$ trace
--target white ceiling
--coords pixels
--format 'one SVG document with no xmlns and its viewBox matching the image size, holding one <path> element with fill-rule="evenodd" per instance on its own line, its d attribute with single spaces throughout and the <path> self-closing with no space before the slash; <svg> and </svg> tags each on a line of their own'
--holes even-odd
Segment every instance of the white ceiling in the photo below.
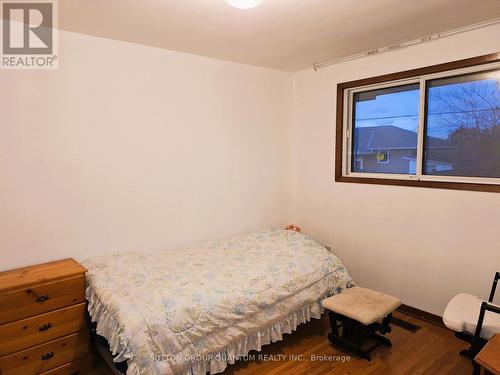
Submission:
<svg viewBox="0 0 500 375">
<path fill-rule="evenodd" d="M 310 67 L 316 62 L 350 55 L 412 39 L 465 26 L 500 17 L 500 0 L 264 0 L 259 7 L 248 10 L 233 9 L 223 0 L 60 0 L 59 5 L 59 24 L 62 29 L 227 60 L 289 71 L 295 71 Z"/>
</svg>

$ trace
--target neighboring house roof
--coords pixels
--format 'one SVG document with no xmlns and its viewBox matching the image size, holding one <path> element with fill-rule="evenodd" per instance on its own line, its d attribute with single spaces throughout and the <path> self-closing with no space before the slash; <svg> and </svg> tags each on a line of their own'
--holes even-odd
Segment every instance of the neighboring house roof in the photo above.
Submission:
<svg viewBox="0 0 500 375">
<path fill-rule="evenodd" d="M 387 126 L 359 127 L 355 129 L 355 137 L 356 149 L 360 154 L 367 153 L 372 153 L 377 150 L 410 149 L 416 149 L 417 141 L 417 133 L 412 131 L 407 130 L 394 126 L 391 125 Z M 448 141 L 442 139 L 431 137 L 427 137 L 428 147 L 451 147 Z"/>
</svg>

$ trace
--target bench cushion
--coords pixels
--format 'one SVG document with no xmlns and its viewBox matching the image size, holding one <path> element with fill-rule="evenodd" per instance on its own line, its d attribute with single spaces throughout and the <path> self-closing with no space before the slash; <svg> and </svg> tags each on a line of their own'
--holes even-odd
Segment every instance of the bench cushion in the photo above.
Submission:
<svg viewBox="0 0 500 375">
<path fill-rule="evenodd" d="M 336 313 L 346 316 L 363 324 L 368 325 L 380 320 L 394 311 L 397 307 L 401 305 L 401 302 L 398 298 L 365 288 L 359 287 L 354 287 L 347 289 L 341 293 L 328 298 L 322 301 L 323 307 Z"/>
<path fill-rule="evenodd" d="M 443 315 L 443 321 L 448 328 L 457 332 L 465 332 L 474 335 L 477 325 L 481 307 L 483 300 L 473 295 L 465 293 L 462 293 L 455 296 L 449 303 Z M 492 312 L 486 311 L 481 333 L 481 337 L 487 340 L 491 338 L 496 333 L 500 333 L 500 315 Z"/>
</svg>

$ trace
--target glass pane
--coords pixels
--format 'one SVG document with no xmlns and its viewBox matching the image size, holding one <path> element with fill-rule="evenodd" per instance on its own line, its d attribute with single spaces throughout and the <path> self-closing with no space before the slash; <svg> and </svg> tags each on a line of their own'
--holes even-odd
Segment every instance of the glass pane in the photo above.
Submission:
<svg viewBox="0 0 500 375">
<path fill-rule="evenodd" d="M 424 174 L 477 177 L 500 177 L 500 70 L 481 73 L 471 74 L 448 78 L 428 81 L 427 86 L 427 105 Z"/>
<path fill-rule="evenodd" d="M 416 173 L 417 137 L 417 132 L 419 116 L 419 84 L 411 84 L 356 93 L 353 96 L 353 122 L 352 161 L 351 169 L 353 172 L 372 173 L 410 174 Z"/>
</svg>

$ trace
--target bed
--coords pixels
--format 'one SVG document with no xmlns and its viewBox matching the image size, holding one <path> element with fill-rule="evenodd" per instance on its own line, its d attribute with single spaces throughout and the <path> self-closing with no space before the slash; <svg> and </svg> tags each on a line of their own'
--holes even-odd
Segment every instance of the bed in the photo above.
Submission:
<svg viewBox="0 0 500 375">
<path fill-rule="evenodd" d="M 251 350 L 260 350 L 261 346 L 280 340 L 284 333 L 291 333 L 300 324 L 322 315 L 321 300 L 354 285 L 352 279 L 344 266 L 336 256 L 306 235 L 286 230 L 265 230 L 237 237 L 203 243 L 189 248 L 147 255 L 133 252 L 117 253 L 90 259 L 83 263 L 88 268 L 86 293 L 90 318 L 96 323 L 96 332 L 107 340 L 115 362 L 127 361 L 127 374 L 200 375 L 219 373 Z"/>
</svg>

